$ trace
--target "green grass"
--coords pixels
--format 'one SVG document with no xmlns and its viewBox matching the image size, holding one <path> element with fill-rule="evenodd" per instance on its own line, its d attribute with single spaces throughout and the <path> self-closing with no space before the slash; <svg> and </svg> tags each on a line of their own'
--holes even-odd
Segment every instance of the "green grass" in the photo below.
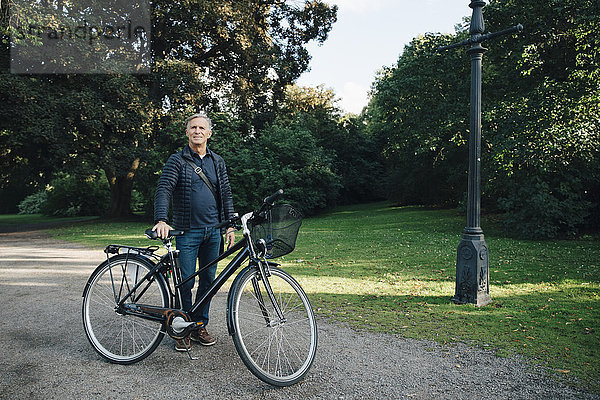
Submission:
<svg viewBox="0 0 600 400">
<path fill-rule="evenodd" d="M 54 229 L 52 235 L 57 238 L 83 244 L 94 248 L 103 249 L 106 245 L 115 243 L 133 246 L 137 246 L 144 247 L 161 243 L 147 239 L 144 235 L 144 231 L 152 226 L 152 223 L 134 222 L 130 221 L 128 222 L 109 222 L 89 224 L 85 223 L 79 223 Z"/>
<path fill-rule="evenodd" d="M 6 214 L 4 215 L 0 215 L 0 226 L 21 225 L 55 223 L 61 223 L 76 220 L 94 219 L 98 217 L 50 217 L 39 214 L 17 215 L 19 214 Z"/>
<path fill-rule="evenodd" d="M 466 218 L 451 210 L 431 210 L 415 207 L 393 207 L 385 203 L 340 208 L 327 215 L 306 219 L 303 223 L 295 251 L 281 260 L 285 268 L 301 281 L 318 313 L 362 329 L 400 334 L 405 337 L 435 340 L 441 343 L 463 342 L 495 350 L 498 355 L 521 354 L 550 368 L 560 378 L 575 378 L 599 392 L 600 358 L 600 241 L 598 237 L 585 237 L 578 240 L 528 241 L 506 238 L 493 220 L 484 217 L 482 223 L 490 256 L 490 292 L 493 302 L 485 307 L 453 304 L 450 300 L 454 294 L 456 251 Z M 153 243 L 142 238 L 142 232 L 150 225 L 135 223 L 94 223 L 53 230 L 53 234 L 59 238 L 78 241 L 99 248 L 114 242 L 141 245 Z"/>
</svg>

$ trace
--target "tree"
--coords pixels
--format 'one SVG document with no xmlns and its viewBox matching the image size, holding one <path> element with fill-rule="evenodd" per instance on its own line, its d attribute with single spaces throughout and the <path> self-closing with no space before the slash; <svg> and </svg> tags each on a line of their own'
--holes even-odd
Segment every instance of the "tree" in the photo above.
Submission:
<svg viewBox="0 0 600 400">
<path fill-rule="evenodd" d="M 53 86 L 51 81 L 38 77 L 23 77 L 2 72 L 0 76 L 0 143 L 0 195 L 1 201 L 0 212 L 14 212 L 19 201 L 27 195 L 44 188 L 54 173 L 62 167 L 63 161 L 68 159 L 70 154 L 67 147 L 62 145 L 61 141 L 65 125 L 62 112 L 63 91 Z"/>
<path fill-rule="evenodd" d="M 492 105 L 484 118 L 487 130 L 491 182 L 489 194 L 500 199 L 500 208 L 506 212 L 506 221 L 510 229 L 524 236 L 551 237 L 576 234 L 582 226 L 597 226 L 600 221 L 600 132 L 600 100 L 597 95 L 600 83 L 597 67 L 600 57 L 600 3 L 586 0 L 552 1 L 540 4 L 515 0 L 506 2 L 491 2 L 486 9 L 486 16 L 492 29 L 513 23 L 517 17 L 527 29 L 517 40 L 505 39 L 489 51 L 490 79 L 488 83 Z"/>
<path fill-rule="evenodd" d="M 466 162 L 461 162 L 465 154 L 468 123 L 468 67 L 457 53 L 440 54 L 436 50 L 440 43 L 451 41 L 452 37 L 435 35 L 418 36 L 405 48 L 396 65 L 382 70 L 376 78 L 366 116 L 369 131 L 375 136 L 382 147 L 391 178 L 389 198 L 404 204 L 455 204 L 462 199 Z"/>
<path fill-rule="evenodd" d="M 335 96 L 332 91 L 321 87 L 313 88 L 290 85 L 286 90 L 275 121 L 256 131 L 252 137 L 245 136 L 242 129 L 243 123 L 238 118 L 226 113 L 216 114 L 214 120 L 216 126 L 209 146 L 227 159 L 230 179 L 232 183 L 236 208 L 243 210 L 255 207 L 266 194 L 280 188 L 285 188 L 285 199 L 308 215 L 342 202 L 347 203 L 382 199 L 383 168 L 372 136 L 368 135 L 360 118 L 356 116 L 341 117 L 341 112 L 335 105 Z"/>
<path fill-rule="evenodd" d="M 576 234 L 583 226 L 597 226 L 600 219 L 600 117 L 600 75 L 597 68 L 600 56 L 600 3 L 586 0 L 555 0 L 539 3 L 522 0 L 492 1 L 484 10 L 487 30 L 497 31 L 522 21 L 526 31 L 517 37 L 504 36 L 488 43 L 483 65 L 482 201 L 487 207 L 505 212 L 505 221 L 510 232 L 531 237 L 551 237 Z M 468 34 L 463 26 L 454 38 L 433 35 L 417 38 L 405 49 L 396 66 L 383 71 L 376 80 L 367 116 L 370 130 L 379 135 L 397 192 L 394 197 L 405 203 L 456 203 L 461 197 L 466 181 L 466 135 L 468 111 L 468 58 L 460 51 L 438 54 L 434 50 L 437 46 L 462 39 Z"/>
<path fill-rule="evenodd" d="M 338 202 L 345 204 L 362 203 L 386 199 L 389 192 L 388 186 L 389 178 L 376 136 L 370 133 L 363 116 L 347 115 L 339 120 L 337 129 L 329 139 L 329 147 L 333 149 L 336 154 L 335 171 L 340 175 L 342 182 Z"/>
<path fill-rule="evenodd" d="M 110 204 L 108 215 L 115 217 L 131 216 L 131 194 L 134 178 L 142 160 L 147 156 L 153 111 L 143 80 L 131 75 L 99 75 L 92 77 L 76 77 L 64 83 L 70 87 L 69 106 L 69 121 L 71 125 L 72 141 L 71 145 L 77 155 L 77 162 L 85 161 L 103 170 L 110 186 Z"/>
<path fill-rule="evenodd" d="M 241 210 L 248 210 L 260 203 L 266 194 L 271 193 L 280 188 L 285 189 L 285 199 L 306 214 L 312 214 L 335 203 L 341 186 L 341 179 L 334 170 L 335 154 L 322 146 L 319 141 L 318 132 L 306 123 L 306 115 L 281 112 L 275 121 L 265 126 L 250 138 L 243 133 L 243 121 L 225 113 L 217 114 L 214 119 L 215 131 L 211 139 L 210 147 L 226 158 L 236 207 Z"/>
<path fill-rule="evenodd" d="M 383 161 L 376 137 L 368 132 L 363 118 L 353 115 L 342 116 L 341 110 L 337 107 L 335 95 L 333 91 L 320 86 L 314 88 L 291 85 L 286 90 L 286 96 L 282 104 L 280 120 L 296 121 L 312 133 L 320 147 L 324 149 L 332 160 L 332 170 L 340 179 L 339 195 L 335 198 L 336 202 L 344 204 L 366 202 L 386 198 L 386 190 L 387 175 L 384 170 Z"/>
<path fill-rule="evenodd" d="M 202 108 L 214 112 L 223 110 L 234 112 L 241 117 L 243 134 L 248 135 L 272 119 L 283 88 L 307 68 L 309 57 L 303 46 L 311 40 L 324 41 L 335 20 L 337 8 L 319 1 L 289 2 L 277 0 L 265 1 L 252 0 L 216 2 L 207 0 L 195 0 L 184 3 L 159 0 L 153 3 L 152 36 L 153 68 L 149 75 L 82 75 L 42 76 L 30 81 L 28 76 L 18 76 L 7 82 L 5 115 L 18 115 L 20 111 L 11 85 L 25 85 L 26 91 L 35 90 L 35 85 L 47 85 L 60 94 L 61 116 L 70 123 L 54 127 L 57 142 L 66 150 L 51 155 L 50 163 L 67 168 L 84 160 L 105 171 L 111 190 L 110 217 L 129 216 L 132 183 L 140 167 L 155 165 L 156 157 L 164 160 L 177 142 L 174 138 L 183 136 L 182 116 Z M 26 148 L 27 132 L 16 124 L 2 130 L 1 153 L 8 153 L 8 143 L 16 140 Z M 4 28 L 2 56 L 7 68 L 9 41 Z M 41 156 L 34 154 L 35 159 L 28 159 L 28 165 L 36 165 Z"/>
<path fill-rule="evenodd" d="M 220 110 L 225 102 L 226 108 L 236 112 L 247 125 L 245 129 L 249 131 L 255 120 L 261 120 L 260 114 L 273 112 L 274 104 L 283 97 L 283 89 L 307 69 L 310 58 L 304 46 L 311 40 L 323 42 L 336 19 L 337 7 L 328 5 L 320 1 L 242 0 L 219 2 L 208 0 L 195 0 L 187 3 L 160 1 L 155 4 L 152 45 L 155 60 L 180 60 L 189 62 L 198 67 L 206 88 L 203 98 L 205 105 Z M 164 95 L 157 88 L 156 99 L 163 101 Z"/>
</svg>

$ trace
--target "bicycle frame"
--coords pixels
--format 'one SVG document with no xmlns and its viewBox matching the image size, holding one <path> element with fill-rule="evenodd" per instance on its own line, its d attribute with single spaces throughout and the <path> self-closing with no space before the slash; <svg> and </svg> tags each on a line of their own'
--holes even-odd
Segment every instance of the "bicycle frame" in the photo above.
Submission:
<svg viewBox="0 0 600 400">
<path fill-rule="evenodd" d="M 247 245 L 247 240 L 245 237 L 209 264 L 201 268 L 194 274 L 182 281 L 181 281 L 179 268 L 176 261 L 175 252 L 168 247 L 168 253 L 157 263 L 131 288 L 126 288 L 127 292 L 122 298 L 121 296 L 123 289 L 123 281 L 120 288 L 115 288 L 113 283 L 113 292 L 116 300 L 120 299 L 117 304 L 117 308 L 122 310 L 123 313 L 137 316 L 148 319 L 163 321 L 168 311 L 182 311 L 170 308 L 154 307 L 149 308 L 146 306 L 135 304 L 136 298 L 136 293 L 145 283 L 147 284 L 152 276 L 158 276 L 158 273 L 164 266 L 169 264 L 175 266 L 173 278 L 175 293 L 170 296 L 177 295 L 179 300 L 179 304 L 181 304 L 180 287 L 187 282 L 193 279 L 200 273 L 207 268 L 230 256 L 237 251 L 240 251 L 235 257 L 219 275 L 215 279 L 211 285 L 198 301 L 194 304 L 188 314 L 192 314 L 212 298 L 229 278 L 241 265 L 249 255 L 250 251 Z M 168 278 L 163 277 L 167 287 L 171 292 L 171 288 L 168 282 Z M 142 288 L 140 296 L 145 292 L 146 288 Z M 132 303 L 126 304 L 127 301 Z"/>
<path fill-rule="evenodd" d="M 214 260 L 200 269 L 184 280 L 181 279 L 179 267 L 176 260 L 175 251 L 172 250 L 170 241 L 167 246 L 168 253 L 160 259 L 150 271 L 130 289 L 120 300 L 117 304 L 117 308 L 124 314 L 132 315 L 146 319 L 162 322 L 166 322 L 171 313 L 184 313 L 180 309 L 160 307 L 136 304 L 136 291 L 146 283 L 146 287 L 139 293 L 140 297 L 149 285 L 151 276 L 161 276 L 170 292 L 171 288 L 168 277 L 164 274 L 157 273 L 167 264 L 174 265 L 173 275 L 174 289 L 175 293 L 170 293 L 172 299 L 176 295 L 181 305 L 180 288 L 186 283 L 196 278 L 200 273 L 237 252 L 235 256 L 214 280 L 209 287 L 192 306 L 187 313 L 188 317 L 193 315 L 197 310 L 211 300 L 228 279 L 236 272 L 246 259 L 250 258 L 250 265 L 255 265 L 260 272 L 260 276 L 264 283 L 269 297 L 280 320 L 284 321 L 285 319 L 268 282 L 268 271 L 256 255 L 246 230 L 243 238 Z M 227 325 L 230 336 L 234 333 L 233 323 L 228 318 Z M 123 289 L 123 281 L 117 295 L 117 289 L 113 286 L 113 291 L 117 301 Z M 279 264 L 264 260 L 267 266 L 276 266 Z M 255 285 L 257 296 L 261 295 L 256 284 Z M 269 323 L 268 316 L 264 312 L 265 320 Z M 228 302 L 229 308 L 231 299 L 229 297 Z M 132 302 L 126 304 L 128 300 Z"/>
<path fill-rule="evenodd" d="M 215 279 L 211 285 L 193 305 L 189 312 L 190 315 L 192 315 L 214 297 L 217 292 L 250 255 L 250 250 L 248 245 L 247 247 L 247 238 L 244 237 L 244 239 L 240 240 L 229 249 L 210 263 L 202 267 L 198 271 L 187 278 L 180 283 L 175 285 L 177 291 L 182 285 L 183 285 L 193 279 L 206 269 L 214 265 L 220 261 L 228 257 L 239 250 L 238 254 L 234 258 Z"/>
</svg>

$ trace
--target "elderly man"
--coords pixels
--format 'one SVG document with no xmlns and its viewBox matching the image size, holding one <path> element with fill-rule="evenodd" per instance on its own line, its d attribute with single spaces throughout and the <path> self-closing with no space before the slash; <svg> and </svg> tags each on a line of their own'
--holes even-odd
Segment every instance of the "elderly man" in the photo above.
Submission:
<svg viewBox="0 0 600 400">
<path fill-rule="evenodd" d="M 180 251 L 179 262 L 184 280 L 196 272 L 196 258 L 200 267 L 207 264 L 218 256 L 221 247 L 222 233 L 215 226 L 233 215 L 234 210 L 231 190 L 224 160 L 217 154 L 209 150 L 207 143 L 212 134 L 212 121 L 204 114 L 194 114 L 186 119 L 186 134 L 190 142 L 179 152 L 171 155 L 164 167 L 156 189 L 154 210 L 155 224 L 154 229 L 162 239 L 167 236 L 172 224 L 175 229 L 185 231 L 184 235 L 176 238 L 176 247 Z M 204 326 L 190 336 L 192 340 L 206 346 L 214 345 L 217 341 L 208 332 L 206 328 L 209 320 L 209 303 L 192 316 L 194 320 L 203 322 Z M 217 264 L 201 273 L 198 277 L 199 284 L 196 295 L 196 300 L 214 281 Z M 191 280 L 181 288 L 182 300 L 182 308 L 188 312 L 192 305 L 192 290 L 195 280 Z M 176 341 L 175 347 L 176 351 L 186 351 L 190 344 L 190 338 Z M 236 239 L 232 228 L 226 234 L 225 244 L 229 247 Z M 168 215 L 171 197 L 173 205 L 173 220 L 169 221 Z M 195 166 L 200 167 L 204 175 L 195 172 Z"/>
</svg>

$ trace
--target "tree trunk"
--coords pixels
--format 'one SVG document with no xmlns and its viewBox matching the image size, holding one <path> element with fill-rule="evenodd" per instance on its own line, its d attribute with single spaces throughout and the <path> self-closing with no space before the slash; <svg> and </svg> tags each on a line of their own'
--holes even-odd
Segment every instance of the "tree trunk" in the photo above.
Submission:
<svg viewBox="0 0 600 400">
<path fill-rule="evenodd" d="M 120 173 L 114 169 L 106 168 L 105 173 L 109 183 L 110 189 L 110 208 L 107 216 L 110 218 L 124 218 L 131 217 L 133 214 L 131 207 L 131 193 L 133 186 L 133 180 L 140 161 L 137 157 L 132 163 L 128 172 L 125 174 Z"/>
</svg>

